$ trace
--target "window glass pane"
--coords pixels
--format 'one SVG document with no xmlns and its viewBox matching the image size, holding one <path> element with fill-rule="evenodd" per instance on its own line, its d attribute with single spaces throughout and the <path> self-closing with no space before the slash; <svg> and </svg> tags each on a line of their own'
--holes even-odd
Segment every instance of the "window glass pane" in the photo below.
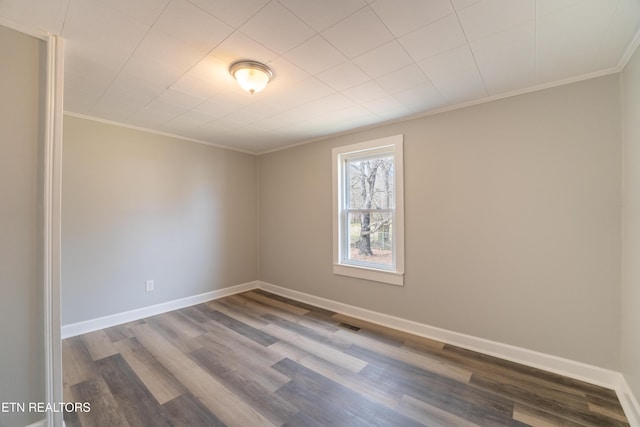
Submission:
<svg viewBox="0 0 640 427">
<path fill-rule="evenodd" d="M 350 186 L 346 189 L 348 198 L 347 207 L 354 209 L 381 209 L 394 208 L 393 167 L 393 155 L 383 155 L 378 157 L 362 159 L 356 159 L 348 160 L 346 164 L 347 172 L 347 176 L 346 183 Z"/>
<path fill-rule="evenodd" d="M 379 264 L 388 267 L 393 267 L 392 242 L 393 227 L 392 224 L 392 214 L 388 212 L 369 212 L 365 213 L 349 213 L 347 217 L 348 218 L 349 240 L 349 247 L 348 260 Z"/>
</svg>

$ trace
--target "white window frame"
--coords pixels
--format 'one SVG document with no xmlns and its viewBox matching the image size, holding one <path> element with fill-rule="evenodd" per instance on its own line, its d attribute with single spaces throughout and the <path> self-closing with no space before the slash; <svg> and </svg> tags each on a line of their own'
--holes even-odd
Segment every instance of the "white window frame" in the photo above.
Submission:
<svg viewBox="0 0 640 427">
<path fill-rule="evenodd" d="M 334 274 L 347 276 L 400 286 L 404 286 L 404 205 L 403 134 L 350 145 L 333 148 L 332 152 L 333 164 L 333 269 Z M 394 265 L 389 268 L 363 263 L 346 262 L 346 255 L 349 245 L 347 227 L 347 201 L 345 185 L 346 161 L 356 158 L 362 158 L 381 154 L 393 154 L 394 164 L 393 185 L 395 201 L 395 207 L 392 211 L 394 232 L 392 242 Z"/>
</svg>

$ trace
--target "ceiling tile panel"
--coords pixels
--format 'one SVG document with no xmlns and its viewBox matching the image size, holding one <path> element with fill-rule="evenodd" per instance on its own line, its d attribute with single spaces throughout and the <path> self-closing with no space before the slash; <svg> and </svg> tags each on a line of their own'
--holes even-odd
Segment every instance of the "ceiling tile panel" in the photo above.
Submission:
<svg viewBox="0 0 640 427">
<path fill-rule="evenodd" d="M 168 64 L 167 62 L 156 61 L 140 55 L 135 55 L 127 63 L 119 75 L 114 80 L 113 85 L 120 85 L 125 83 L 126 88 L 130 90 L 137 90 L 135 86 L 140 85 L 140 90 L 146 91 L 150 90 L 154 92 L 156 96 L 163 92 L 177 81 L 184 72 L 185 68 L 184 66 Z"/>
<path fill-rule="evenodd" d="M 399 39 L 400 43 L 416 62 L 434 55 L 465 45 L 467 41 L 461 27 L 455 14 L 452 14 L 431 24 L 421 28 L 404 36 Z"/>
<path fill-rule="evenodd" d="M 386 119 L 399 118 L 408 113 L 408 110 L 393 96 L 390 95 L 367 102 L 361 105 L 372 113 L 377 115 Z"/>
<path fill-rule="evenodd" d="M 377 0 L 370 5 L 375 12 L 396 37 L 399 37 L 453 13 L 454 11 L 450 0 L 432 0 L 428 1 L 420 0 Z"/>
<path fill-rule="evenodd" d="M 92 108 L 99 99 L 101 95 L 92 91 L 93 92 L 86 92 L 79 88 L 68 86 L 70 87 L 65 86 L 64 93 L 65 112 L 71 112 L 85 115 L 89 115 Z"/>
<path fill-rule="evenodd" d="M 67 81 L 71 81 L 66 74 L 71 74 L 74 76 L 94 82 L 98 85 L 108 85 L 117 75 L 120 70 L 118 66 L 110 66 L 104 63 L 104 59 L 100 57 L 99 52 L 93 52 L 90 54 L 85 54 L 80 50 L 75 49 L 74 43 L 65 43 L 65 52 L 66 56 L 64 65 L 65 69 L 65 77 Z"/>
<path fill-rule="evenodd" d="M 319 79 L 331 87 L 336 90 L 343 90 L 363 83 L 371 79 L 361 70 L 361 69 L 351 62 L 347 61 L 340 65 L 317 75 L 318 79 Z"/>
<path fill-rule="evenodd" d="M 365 7 L 347 18 L 324 31 L 322 34 L 325 38 L 349 58 L 354 58 L 378 47 L 393 39 L 393 35 L 369 7 Z"/>
<path fill-rule="evenodd" d="M 239 122 L 250 124 L 267 119 L 279 113 L 280 110 L 271 106 L 261 103 L 251 103 L 225 116 L 225 118 L 229 118 Z"/>
<path fill-rule="evenodd" d="M 277 53 L 265 47 L 265 46 L 246 35 L 238 31 L 236 31 L 216 47 L 210 54 L 215 57 L 224 61 L 229 65 L 239 60 L 245 59 L 249 59 L 261 62 L 266 63 L 278 57 Z"/>
<path fill-rule="evenodd" d="M 221 42 L 235 30 L 231 27 L 218 19 L 206 13 L 202 13 L 201 9 L 186 0 L 171 0 L 170 4 L 166 8 L 155 23 L 153 28 L 166 34 L 204 53 L 209 51 Z"/>
<path fill-rule="evenodd" d="M 280 54 L 284 53 L 307 40 L 314 35 L 314 31 L 307 25 L 277 1 L 272 1 L 239 29 L 244 33 Z"/>
<path fill-rule="evenodd" d="M 471 43 L 471 47 L 488 92 L 492 95 L 534 85 L 536 80 L 535 22 L 530 22 L 477 40 Z"/>
<path fill-rule="evenodd" d="M 388 96 L 389 96 L 388 92 L 381 87 L 377 82 L 373 81 L 369 81 L 367 82 L 350 88 L 342 91 L 346 96 L 358 103 L 364 103 L 368 102 Z"/>
<path fill-rule="evenodd" d="M 317 35 L 287 53 L 285 57 L 290 61 L 310 74 L 316 74 L 333 67 L 346 61 L 346 57 L 341 53 L 321 36 Z"/>
<path fill-rule="evenodd" d="M 573 6 L 585 0 L 536 0 L 536 16 L 543 16 L 548 14 L 565 8 L 569 6 Z"/>
<path fill-rule="evenodd" d="M 388 74 L 375 80 L 380 86 L 391 94 L 410 89 L 414 87 L 429 83 L 429 81 L 422 70 L 416 65 L 416 64 L 412 64 L 404 68 Z"/>
<path fill-rule="evenodd" d="M 636 0 L 621 0 L 617 10 L 606 32 L 599 48 L 598 56 L 599 64 L 602 68 L 609 68 L 617 65 L 640 28 L 637 18 L 640 14 L 640 2 Z"/>
<path fill-rule="evenodd" d="M 352 14 L 366 5 L 363 0 L 325 0 L 321 1 L 313 0 L 280 0 L 281 3 L 316 31 L 320 32 L 342 20 Z"/>
<path fill-rule="evenodd" d="M 607 33 L 611 29 L 610 25 L 616 12 L 618 2 L 594 0 L 585 0 L 579 3 L 572 4 L 537 18 L 537 60 L 538 80 L 543 81 L 549 81 L 563 79 L 578 74 L 585 74 L 596 70 L 599 63 L 598 53 Z"/>
<path fill-rule="evenodd" d="M 169 88 L 187 94 L 198 97 L 202 96 L 206 99 L 218 94 L 222 89 L 213 84 L 211 81 L 207 81 L 196 76 L 191 73 L 186 73 Z"/>
<path fill-rule="evenodd" d="M 397 41 L 393 41 L 366 53 L 354 59 L 353 62 L 358 65 L 369 77 L 376 78 L 402 68 L 414 62 L 402 46 Z"/>
<path fill-rule="evenodd" d="M 459 102 L 482 97 L 483 96 L 488 96 L 472 55 L 468 47 L 464 46 L 435 56 L 424 60 L 420 62 L 420 66 L 438 91 L 449 101 L 453 100 Z"/>
<path fill-rule="evenodd" d="M 188 71 L 185 75 L 186 75 L 198 78 L 207 83 L 213 88 L 217 88 L 219 90 L 226 89 L 230 89 L 238 85 L 237 84 L 229 72 L 230 61 L 218 58 L 212 53 L 201 60 Z"/>
<path fill-rule="evenodd" d="M 190 110 L 194 108 L 198 105 L 207 100 L 204 96 L 198 96 L 182 92 L 175 89 L 168 89 L 156 98 L 159 101 L 169 104 L 173 105 Z"/>
<path fill-rule="evenodd" d="M 240 1 L 236 0 L 188 0 L 192 3 L 196 5 L 205 11 L 231 26 L 237 28 L 243 24 L 267 4 L 270 0 L 244 0 Z"/>
<path fill-rule="evenodd" d="M 11 21 L 18 23 L 26 27 L 35 29 L 45 33 L 60 34 L 64 23 L 65 14 L 70 0 L 50 0 L 46 2 L 39 0 L 2 0 L 0 3 L 0 16 L 9 17 Z"/>
<path fill-rule="evenodd" d="M 91 98 L 94 98 L 94 102 L 106 91 L 109 86 L 109 82 L 97 82 L 88 75 L 85 74 L 77 75 L 71 72 L 66 72 L 64 78 L 64 84 L 65 90 L 68 88 L 72 88 L 90 95 Z"/>
<path fill-rule="evenodd" d="M 133 57 L 141 61 L 153 61 L 156 63 L 163 63 L 170 64 L 172 68 L 178 68 L 184 71 L 188 70 L 202 58 L 203 54 L 201 50 L 194 48 L 192 44 L 186 43 L 154 28 L 148 32 L 146 36 L 139 45 L 134 53 Z"/>
<path fill-rule="evenodd" d="M 269 91 L 269 93 L 262 92 L 257 95 L 266 95 L 261 97 L 261 101 L 275 108 L 280 108 L 284 111 L 293 109 L 303 104 L 330 95 L 336 91 L 313 76 L 312 77 L 305 80 L 294 83 L 285 87 L 281 87 L 279 91 Z"/>
<path fill-rule="evenodd" d="M 76 51 L 88 55 L 92 55 L 101 58 L 98 62 L 119 69 L 126 61 L 149 29 L 149 25 L 144 24 L 114 9 L 107 7 L 103 2 L 96 0 L 84 0 L 82 1 L 72 1 L 69 6 L 62 36 L 67 39 Z"/>
<path fill-rule="evenodd" d="M 427 109 L 437 108 L 444 104 L 446 100 L 443 96 L 433 84 L 429 82 L 412 88 L 407 90 L 395 93 L 393 97 L 399 101 L 408 111 L 414 114 Z"/>
<path fill-rule="evenodd" d="M 452 0 L 453 7 L 457 10 L 461 10 L 472 5 L 481 1 L 483 0 Z"/>
<path fill-rule="evenodd" d="M 283 88 L 284 90 L 288 90 L 288 85 L 310 78 L 310 74 L 288 60 L 284 57 L 279 57 L 271 61 L 266 64 L 272 69 L 274 75 L 272 80 L 269 84 L 270 89 L 274 87 Z"/>
<path fill-rule="evenodd" d="M 91 114 L 94 114 L 106 119 L 119 122 L 127 122 L 138 111 L 144 107 L 144 106 L 128 100 L 124 98 L 112 97 L 111 95 L 107 94 L 96 103 L 91 110 Z"/>
<path fill-rule="evenodd" d="M 161 13 L 167 6 L 171 0 L 110 0 L 107 2 L 102 2 L 107 6 L 129 17 L 147 25 L 150 25 L 154 23 Z"/>
<path fill-rule="evenodd" d="M 467 37 L 470 41 L 493 34 L 535 19 L 535 0 L 482 0 L 459 11 L 458 15 L 464 31 Z"/>
</svg>

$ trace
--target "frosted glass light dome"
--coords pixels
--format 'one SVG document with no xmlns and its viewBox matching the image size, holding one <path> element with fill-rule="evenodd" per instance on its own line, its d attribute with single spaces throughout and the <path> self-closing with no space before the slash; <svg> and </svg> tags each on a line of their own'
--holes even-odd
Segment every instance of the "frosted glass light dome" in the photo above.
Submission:
<svg viewBox="0 0 640 427">
<path fill-rule="evenodd" d="M 231 74 L 236 80 L 241 87 L 252 95 L 263 90 L 269 82 L 273 76 L 271 69 L 267 66 L 261 63 L 253 61 L 240 61 L 231 65 L 229 70 Z"/>
</svg>

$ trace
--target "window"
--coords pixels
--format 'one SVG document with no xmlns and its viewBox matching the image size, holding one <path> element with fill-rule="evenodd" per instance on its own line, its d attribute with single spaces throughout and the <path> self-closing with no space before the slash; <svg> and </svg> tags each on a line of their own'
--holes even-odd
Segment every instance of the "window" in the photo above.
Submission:
<svg viewBox="0 0 640 427">
<path fill-rule="evenodd" d="M 397 285 L 403 285 L 404 265 L 403 167 L 403 135 L 398 135 L 380 139 L 333 149 L 334 229 L 334 273 Z"/>
</svg>

